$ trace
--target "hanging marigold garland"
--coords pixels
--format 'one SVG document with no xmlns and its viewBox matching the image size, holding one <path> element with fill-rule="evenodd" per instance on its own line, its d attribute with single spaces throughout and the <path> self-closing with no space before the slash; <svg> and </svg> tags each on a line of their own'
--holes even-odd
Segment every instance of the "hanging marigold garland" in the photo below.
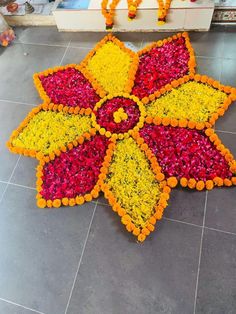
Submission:
<svg viewBox="0 0 236 314">
<path fill-rule="evenodd" d="M 162 25 L 165 24 L 166 20 L 166 17 L 171 4 L 171 0 L 165 0 L 167 1 L 162 0 L 158 0 L 158 25 Z"/>
<path fill-rule="evenodd" d="M 109 0 L 102 0 L 101 5 L 102 13 L 105 18 L 106 22 L 106 29 L 108 30 L 112 29 L 114 24 L 114 20 L 115 10 L 120 0 L 112 0 L 109 6 L 109 9 L 108 6 Z M 165 24 L 166 22 L 166 17 L 168 13 L 172 0 L 157 0 L 158 4 L 158 9 L 157 13 L 158 17 L 158 23 L 156 23 L 160 26 Z M 128 16 L 129 20 L 133 20 L 136 16 L 137 12 L 137 10 L 142 1 L 143 0 L 127 0 L 128 10 Z M 190 0 L 190 2 L 196 2 L 196 0 Z"/>
<path fill-rule="evenodd" d="M 109 10 L 108 7 L 109 0 L 103 0 L 101 3 L 101 7 L 103 16 L 105 17 L 106 23 L 106 29 L 109 30 L 113 28 L 114 22 L 114 18 L 116 6 L 117 6 L 120 0 L 112 0 L 112 1 L 109 6 Z"/>
<path fill-rule="evenodd" d="M 138 8 L 142 1 L 143 0 L 134 0 L 136 1 L 131 0 L 127 0 L 128 8 L 128 17 L 131 21 L 132 20 L 136 17 L 137 12 L 137 8 Z"/>
</svg>

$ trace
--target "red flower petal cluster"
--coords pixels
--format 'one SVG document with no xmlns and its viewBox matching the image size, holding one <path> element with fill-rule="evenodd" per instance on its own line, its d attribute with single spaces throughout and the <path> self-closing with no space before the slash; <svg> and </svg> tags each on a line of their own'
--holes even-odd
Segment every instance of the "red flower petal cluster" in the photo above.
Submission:
<svg viewBox="0 0 236 314">
<path fill-rule="evenodd" d="M 41 75 L 40 78 L 43 87 L 47 93 L 53 103 L 57 104 L 61 104 L 73 107 L 78 106 L 82 108 L 93 108 L 100 98 L 95 92 L 92 86 L 89 81 L 85 78 L 83 74 L 77 70 L 73 68 L 66 68 L 68 69 L 58 71 L 58 72 L 45 76 Z"/>
<path fill-rule="evenodd" d="M 90 192 L 96 184 L 109 142 L 107 138 L 96 134 L 91 140 L 86 141 L 82 144 L 64 153 L 57 157 L 52 161 L 45 165 L 42 178 L 43 182 L 41 196 L 47 200 L 62 199 L 63 197 L 72 198 L 76 197 L 78 195 L 83 195 Z"/>
<path fill-rule="evenodd" d="M 139 67 L 137 72 L 133 89 L 132 93 L 140 98 L 140 99 L 153 93 L 165 85 L 189 73 L 188 65 L 189 57 L 190 59 L 189 53 L 185 45 L 185 39 L 182 37 L 167 43 L 160 47 L 156 47 L 145 53 L 140 57 Z"/>
<path fill-rule="evenodd" d="M 167 177 L 175 176 L 179 179 L 183 177 L 188 179 L 193 178 L 198 181 L 199 180 L 205 181 L 216 177 L 227 178 L 231 178 L 232 174 L 229 168 L 228 163 L 205 134 L 204 131 L 199 131 L 185 128 L 165 126 L 150 125 L 146 125 L 140 132 L 140 134 L 148 145 L 157 158 L 162 170 Z"/>
<path fill-rule="evenodd" d="M 120 97 L 115 97 L 110 100 L 107 100 L 102 106 L 96 113 L 97 122 L 100 126 L 113 133 L 124 133 L 130 130 L 136 125 L 139 120 L 140 115 L 140 111 L 138 106 L 135 101 L 131 99 Z M 120 108 L 123 108 L 124 112 L 128 115 L 128 119 L 120 122 L 121 123 L 115 123 L 113 114 Z"/>
</svg>

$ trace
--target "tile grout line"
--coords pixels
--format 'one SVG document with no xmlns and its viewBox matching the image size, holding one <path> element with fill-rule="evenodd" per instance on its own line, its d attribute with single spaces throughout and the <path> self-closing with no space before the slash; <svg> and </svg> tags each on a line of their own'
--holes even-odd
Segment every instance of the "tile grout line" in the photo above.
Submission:
<svg viewBox="0 0 236 314">
<path fill-rule="evenodd" d="M 220 69 L 219 82 L 221 82 L 222 75 L 222 71 L 223 65 L 222 59 L 220 59 Z M 224 51 L 224 49 L 225 43 L 224 45 L 225 37 L 225 32 L 223 35 L 223 38 L 222 51 Z"/>
<path fill-rule="evenodd" d="M 232 134 L 236 135 L 236 132 L 227 131 L 215 129 L 216 132 L 224 133 L 228 134 Z"/>
<path fill-rule="evenodd" d="M 165 220 L 178 223 L 189 225 L 195 227 L 202 228 L 202 226 L 200 225 L 195 224 L 187 222 L 174 219 L 166 217 L 163 216 L 162 219 Z"/>
<path fill-rule="evenodd" d="M 204 229 L 205 229 L 218 232 L 227 234 L 231 235 L 236 236 L 236 233 L 228 231 L 221 230 L 216 228 L 210 227 L 204 227 Z"/>
<path fill-rule="evenodd" d="M 197 58 L 207 59 L 216 60 L 214 59 L 227 60 L 236 60 L 236 58 L 224 57 L 214 56 L 216 57 L 212 56 L 206 56 L 196 55 Z"/>
<path fill-rule="evenodd" d="M 22 305 L 11 301 L 6 299 L 4 299 L 0 297 L 1 302 L 2 301 L 16 306 L 22 308 L 29 310 L 32 312 L 40 314 L 46 314 L 44 313 L 36 310 Z"/>
<path fill-rule="evenodd" d="M 19 44 L 28 45 L 44 46 L 53 47 L 66 48 L 68 44 L 63 45 L 53 44 L 37 43 L 29 42 L 27 43 L 23 41 L 19 41 L 17 42 L 18 41 L 14 42 L 14 44 L 19 45 Z"/>
<path fill-rule="evenodd" d="M 87 243 L 91 228 L 95 213 L 97 208 L 98 202 L 99 201 L 97 201 L 94 207 L 93 213 L 91 219 L 86 236 L 85 240 L 81 254 L 78 264 L 78 266 L 75 275 L 71 290 L 69 296 L 65 311 L 65 313 L 63 314 L 67 314 L 67 313 L 71 299 L 73 291 L 75 286 L 76 280 L 78 276 L 79 271 L 82 261 L 82 260 L 85 250 Z"/>
<path fill-rule="evenodd" d="M 198 266 L 197 275 L 195 291 L 194 304 L 193 314 L 197 313 L 196 312 L 197 295 L 198 291 L 199 276 L 200 272 L 200 267 L 202 252 L 203 237 L 204 233 L 205 225 L 206 212 L 207 204 L 208 195 L 208 191 L 206 191 L 205 201 L 204 208 L 204 212 L 203 221 L 201 237 L 200 243 L 199 256 Z"/>
<path fill-rule="evenodd" d="M 6 182 L 6 186 L 0 199 L 0 203 L 1 203 L 5 195 L 7 189 L 10 183 L 10 179 L 11 180 L 13 176 L 17 166 L 20 160 L 21 156 L 22 155 L 20 155 L 17 160 L 10 176 L 8 181 Z"/>
<path fill-rule="evenodd" d="M 23 102 L 13 101 L 12 100 L 0 99 L 0 102 L 8 102 L 16 104 L 24 105 L 31 106 L 35 106 L 35 104 L 31 104 Z"/>
<path fill-rule="evenodd" d="M 14 42 L 14 44 L 32 45 L 38 46 L 55 47 L 63 48 L 67 48 L 68 44 L 66 45 L 47 44 L 43 43 L 34 43 L 30 42 L 32 43 L 20 42 Z M 90 50 L 93 49 L 93 48 L 95 44 L 90 46 L 73 46 L 73 43 L 71 46 L 70 44 L 72 40 L 70 40 L 69 43 L 69 48 L 78 49 Z"/>
<path fill-rule="evenodd" d="M 8 184 L 11 185 L 24 188 L 27 189 L 36 190 L 36 188 L 31 187 L 19 184 L 13 182 L 9 182 L 0 180 L 0 183 Z"/>
<path fill-rule="evenodd" d="M 61 61 L 60 62 L 60 66 L 61 66 L 67 52 L 69 48 L 71 41 L 71 39 L 68 43 L 63 55 Z"/>
</svg>

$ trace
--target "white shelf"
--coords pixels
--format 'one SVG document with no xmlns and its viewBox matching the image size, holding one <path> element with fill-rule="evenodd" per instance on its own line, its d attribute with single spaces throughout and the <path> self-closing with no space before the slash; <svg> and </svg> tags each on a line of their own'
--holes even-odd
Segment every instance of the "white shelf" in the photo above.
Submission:
<svg viewBox="0 0 236 314">
<path fill-rule="evenodd" d="M 137 16 L 134 20 L 130 22 L 127 17 L 128 15 L 127 4 L 127 0 L 121 0 L 116 9 L 115 21 L 114 26 L 112 31 L 141 31 L 146 32 L 150 31 L 191 30 L 198 30 L 205 31 L 209 30 L 214 9 L 214 0 L 199 0 L 196 2 L 177 0 L 173 0 L 172 4 L 167 17 L 167 23 L 161 27 L 157 25 L 157 0 L 151 0 L 143 1 L 138 10 Z M 105 31 L 105 20 L 101 13 L 101 0 L 90 0 L 88 8 L 83 10 L 69 9 L 55 9 L 53 12 L 59 31 Z"/>
</svg>

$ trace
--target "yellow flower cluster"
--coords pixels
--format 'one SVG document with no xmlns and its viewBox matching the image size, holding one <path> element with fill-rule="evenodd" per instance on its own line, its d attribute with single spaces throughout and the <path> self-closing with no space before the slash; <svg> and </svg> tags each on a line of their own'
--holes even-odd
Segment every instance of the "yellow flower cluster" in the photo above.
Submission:
<svg viewBox="0 0 236 314">
<path fill-rule="evenodd" d="M 47 111 L 41 111 L 33 117 L 29 122 L 27 126 L 21 131 L 17 137 L 13 139 L 12 144 L 13 146 L 18 147 L 39 151 L 44 154 L 48 154 L 59 148 L 69 142 L 73 141 L 77 137 L 81 135 L 87 131 L 91 129 L 91 120 L 89 116 L 75 115 L 61 112 Z"/>
<path fill-rule="evenodd" d="M 196 122 L 207 122 L 213 113 L 215 113 L 223 104 L 227 97 L 227 94 L 219 90 L 215 89 L 209 85 L 192 81 L 190 81 L 174 89 L 153 101 L 152 103 L 146 106 L 147 114 L 152 117 L 158 116 L 162 118 L 164 117 L 180 119 L 187 119 Z"/>
<path fill-rule="evenodd" d="M 116 123 L 120 123 L 120 122 L 128 119 L 128 117 L 127 113 L 125 113 L 123 108 L 119 108 L 115 113 L 114 111 L 113 118 L 114 116 L 114 120 Z"/>
<path fill-rule="evenodd" d="M 109 41 L 97 50 L 95 54 L 92 58 L 88 60 L 87 68 L 96 79 L 102 86 L 105 90 L 112 94 L 122 92 L 124 91 L 129 78 L 129 72 L 132 61 L 132 59 L 130 55 L 124 51 L 117 45 L 110 41 Z"/>
<path fill-rule="evenodd" d="M 160 188 L 158 183 L 147 159 L 143 151 L 142 152 L 133 138 L 129 138 L 117 142 L 117 144 L 109 170 L 106 181 L 105 181 L 114 195 L 118 203 L 124 208 L 131 218 L 136 227 L 145 227 L 146 222 L 155 213 L 155 207 L 157 204 L 161 194 Z"/>
</svg>

